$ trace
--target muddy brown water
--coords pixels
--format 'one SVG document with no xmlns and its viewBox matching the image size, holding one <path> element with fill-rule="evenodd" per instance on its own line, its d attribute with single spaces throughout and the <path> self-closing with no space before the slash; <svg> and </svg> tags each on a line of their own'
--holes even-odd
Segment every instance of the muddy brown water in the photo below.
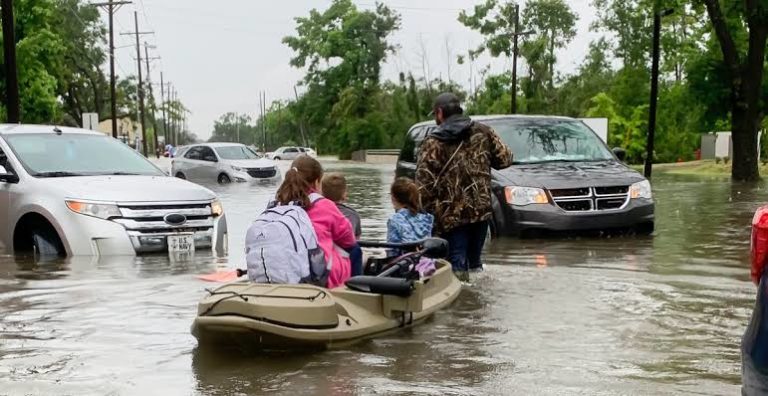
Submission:
<svg viewBox="0 0 768 396">
<path fill-rule="evenodd" d="M 243 265 L 243 232 L 274 192 L 276 186 L 209 186 L 219 194 L 227 212 L 230 234 L 230 257 L 221 259 L 199 252 L 192 260 L 174 261 L 165 256 L 80 258 L 37 265 L 0 255 L 0 395 L 32 394 L 37 395 L 187 395 L 306 394 L 329 395 L 366 394 L 492 394 L 549 395 L 738 394 L 740 387 L 739 342 L 750 315 L 755 293 L 748 276 L 749 223 L 754 210 L 765 201 L 763 185 L 734 185 L 721 179 L 659 175 L 654 179 L 658 224 L 654 237 L 583 238 L 550 240 L 495 240 L 486 247 L 487 270 L 465 287 L 457 302 L 421 325 L 344 348 L 316 353 L 268 355 L 231 351 L 220 353 L 199 349 L 189 330 L 206 285 L 194 275 Z M 391 212 L 387 188 L 393 176 L 391 167 L 327 163 L 326 168 L 348 174 L 352 204 L 360 209 L 366 238 L 384 237 L 386 218 Z"/>
</svg>

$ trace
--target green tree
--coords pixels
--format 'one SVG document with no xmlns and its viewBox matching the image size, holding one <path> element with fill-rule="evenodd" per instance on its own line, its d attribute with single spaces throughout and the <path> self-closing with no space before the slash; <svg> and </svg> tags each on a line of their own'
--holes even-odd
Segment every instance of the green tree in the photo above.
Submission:
<svg viewBox="0 0 768 396">
<path fill-rule="evenodd" d="M 706 6 L 711 23 L 722 53 L 722 61 L 730 90 L 730 109 L 734 159 L 733 157 L 732 178 L 736 180 L 757 180 L 759 176 L 757 156 L 757 137 L 767 108 L 765 90 L 763 81 L 766 67 L 766 46 L 768 39 L 768 3 L 763 0 L 746 0 L 743 5 L 730 4 L 724 11 L 719 0 L 702 0 Z M 739 37 L 747 37 L 744 45 L 740 45 Z"/>
<path fill-rule="evenodd" d="M 109 106 L 109 82 L 101 68 L 107 60 L 104 48 L 107 31 L 102 22 L 97 8 L 79 0 L 56 0 L 55 11 L 52 15 L 52 28 L 61 39 L 63 47 L 61 67 L 57 71 L 57 94 L 61 99 L 64 124 L 82 126 L 82 113 L 97 112 L 100 120 L 111 118 Z"/>
<path fill-rule="evenodd" d="M 330 151 L 338 149 L 343 157 L 348 157 L 352 151 L 384 141 L 381 134 L 385 133 L 376 122 L 380 118 L 377 98 L 380 91 L 380 69 L 387 56 L 395 51 L 395 47 L 387 41 L 390 34 L 399 28 L 400 16 L 383 4 L 377 4 L 375 11 L 361 11 L 349 0 L 334 0 L 328 9 L 322 13 L 313 9 L 308 17 L 297 18 L 297 35 L 282 39 L 296 54 L 291 61 L 291 66 L 308 69 L 303 83 L 308 87 L 308 91 L 303 97 L 301 106 L 309 115 L 310 124 L 319 126 L 318 140 L 323 149 Z"/>
<path fill-rule="evenodd" d="M 61 58 L 64 51 L 64 46 L 60 37 L 53 31 L 51 24 L 55 10 L 55 6 L 52 0 L 18 0 L 14 2 L 17 63 L 21 111 L 21 121 L 27 123 L 53 123 L 59 118 L 59 110 L 57 96 L 58 81 L 57 72 L 61 67 Z M 0 90 L 4 90 L 5 74 L 3 69 L 0 73 Z"/>
<path fill-rule="evenodd" d="M 576 35 L 575 24 L 579 18 L 563 0 L 528 0 L 523 13 L 523 20 L 525 26 L 534 30 L 539 38 L 546 43 L 547 56 L 545 61 L 548 65 L 549 89 L 553 89 L 555 73 L 554 66 L 556 62 L 555 50 L 565 47 Z"/>
</svg>

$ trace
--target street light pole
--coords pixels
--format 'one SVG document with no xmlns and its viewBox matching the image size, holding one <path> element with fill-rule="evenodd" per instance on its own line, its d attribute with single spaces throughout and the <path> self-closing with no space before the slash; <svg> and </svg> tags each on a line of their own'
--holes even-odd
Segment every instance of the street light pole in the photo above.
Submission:
<svg viewBox="0 0 768 396">
<path fill-rule="evenodd" d="M 659 65 L 660 51 L 660 40 L 661 18 L 673 13 L 674 9 L 664 9 L 666 10 L 654 13 L 653 39 L 652 56 L 651 87 L 649 113 L 649 118 L 644 175 L 646 178 L 650 178 L 652 173 L 652 169 L 654 146 L 656 123 L 656 119 L 658 92 Z"/>
</svg>

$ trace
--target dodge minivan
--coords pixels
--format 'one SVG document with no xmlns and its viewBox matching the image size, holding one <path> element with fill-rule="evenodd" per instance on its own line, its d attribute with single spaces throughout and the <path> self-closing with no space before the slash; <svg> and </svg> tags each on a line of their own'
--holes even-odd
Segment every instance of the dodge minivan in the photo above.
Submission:
<svg viewBox="0 0 768 396">
<path fill-rule="evenodd" d="M 491 223 L 491 234 L 522 236 L 556 232 L 629 229 L 646 235 L 654 231 L 654 204 L 650 182 L 622 162 L 624 152 L 619 149 L 611 150 L 583 121 L 565 117 L 543 116 L 503 116 L 474 116 L 472 119 L 492 127 L 513 153 L 515 163 L 507 169 L 492 171 L 493 197 L 493 217 Z M 414 177 L 419 146 L 428 133 L 437 126 L 433 121 L 415 124 L 409 131 L 398 160 L 396 172 L 398 176 Z"/>
</svg>

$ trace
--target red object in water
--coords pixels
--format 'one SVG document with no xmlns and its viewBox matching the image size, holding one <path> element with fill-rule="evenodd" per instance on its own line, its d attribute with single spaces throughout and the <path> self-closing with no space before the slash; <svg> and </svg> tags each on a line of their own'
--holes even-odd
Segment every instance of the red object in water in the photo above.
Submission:
<svg viewBox="0 0 768 396">
<path fill-rule="evenodd" d="M 757 210 L 753 218 L 752 224 L 751 247 L 751 279 L 755 284 L 759 284 L 760 280 L 765 269 L 766 261 L 768 258 L 768 206 L 763 206 Z"/>
</svg>

